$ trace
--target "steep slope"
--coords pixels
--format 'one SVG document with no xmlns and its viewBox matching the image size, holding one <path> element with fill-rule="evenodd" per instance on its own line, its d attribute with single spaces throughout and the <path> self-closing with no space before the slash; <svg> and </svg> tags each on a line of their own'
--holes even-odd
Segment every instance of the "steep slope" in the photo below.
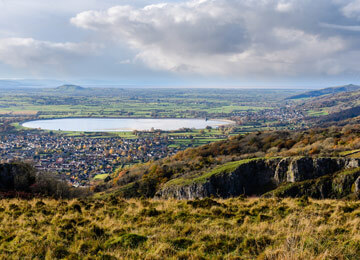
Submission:
<svg viewBox="0 0 360 260">
<path fill-rule="evenodd" d="M 306 180 L 312 180 L 327 175 L 330 181 L 332 179 L 331 175 L 342 170 L 360 167 L 360 159 L 336 158 L 319 158 L 302 157 L 298 158 L 253 159 L 227 163 L 201 175 L 184 178 L 178 178 L 164 184 L 162 188 L 155 194 L 155 197 L 166 199 L 170 198 L 183 199 L 188 199 L 201 198 L 213 196 L 224 198 L 232 197 L 242 195 L 261 195 L 276 188 L 285 183 L 297 183 Z M 339 179 L 338 183 L 343 191 L 349 190 L 360 174 L 359 168 L 350 179 Z M 294 197 L 303 195 L 302 193 L 290 192 L 284 192 L 283 194 Z M 313 194 L 309 190 L 314 189 L 315 182 L 303 191 L 304 195 L 308 193 Z M 333 193 L 328 193 L 324 190 L 321 197 L 326 198 L 332 197 Z M 349 192 L 343 192 L 338 194 L 340 197 L 349 195 Z"/>
<path fill-rule="evenodd" d="M 344 92 L 350 92 L 360 90 L 360 86 L 359 86 L 351 84 L 347 85 L 334 87 L 331 87 L 318 90 L 310 91 L 300 94 L 292 96 L 286 99 L 295 99 L 308 98 L 317 97 L 330 94 L 334 94 Z"/>
<path fill-rule="evenodd" d="M 114 173 L 112 181 L 100 185 L 95 188 L 96 191 L 104 191 L 110 187 L 109 193 L 113 192 L 124 197 L 152 197 L 157 196 L 162 197 L 165 192 L 166 188 L 179 184 L 184 187 L 189 187 L 183 184 L 196 183 L 191 189 L 199 189 L 203 182 L 209 183 L 213 186 L 198 193 L 202 196 L 218 194 L 224 197 L 245 193 L 243 188 L 237 188 L 233 193 L 228 194 L 215 185 L 214 181 L 208 182 L 209 176 L 217 182 L 222 182 L 226 190 L 227 181 L 218 180 L 216 176 L 223 176 L 224 171 L 235 176 L 234 171 L 239 167 L 244 167 L 248 169 L 248 174 L 263 178 L 254 185 L 264 186 L 255 191 L 250 191 L 249 187 L 245 188 L 246 192 L 253 194 L 260 194 L 276 187 L 279 183 L 274 182 L 276 169 L 280 164 L 288 168 L 287 160 L 293 160 L 307 156 L 318 163 L 322 162 L 319 158 L 335 158 L 340 161 L 348 159 L 342 157 L 351 154 L 354 158 L 360 154 L 356 152 L 360 149 L 360 129 L 358 125 L 348 125 L 341 128 L 336 127 L 315 129 L 308 131 L 278 131 L 260 132 L 230 137 L 229 139 L 182 151 L 171 157 L 152 162 L 136 165 L 130 168 L 120 169 Z M 309 173 L 314 178 L 331 173 L 328 169 L 342 170 L 345 166 L 335 167 L 331 163 L 323 165 L 324 173 Z M 284 161 L 281 158 L 291 158 Z M 307 171 L 306 167 L 301 171 Z M 304 179 L 296 179 L 301 182 Z"/>
<path fill-rule="evenodd" d="M 360 169 L 358 166 L 357 168 L 347 169 L 338 172 L 334 174 L 328 174 L 324 176 L 318 178 L 292 183 L 287 183 L 280 186 L 274 190 L 267 193 L 263 197 L 297 197 L 306 196 L 318 199 L 331 198 L 337 199 L 344 198 L 359 198 L 360 192 Z"/>
</svg>

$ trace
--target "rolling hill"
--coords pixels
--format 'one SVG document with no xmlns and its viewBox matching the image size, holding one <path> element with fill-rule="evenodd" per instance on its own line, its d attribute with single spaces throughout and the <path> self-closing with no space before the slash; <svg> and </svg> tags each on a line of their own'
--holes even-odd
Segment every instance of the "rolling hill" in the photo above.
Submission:
<svg viewBox="0 0 360 260">
<path fill-rule="evenodd" d="M 359 160 L 354 161 L 342 157 L 343 151 L 359 149 L 360 131 L 358 125 L 349 125 L 342 128 L 321 128 L 309 131 L 275 131 L 251 133 L 244 135 L 234 136 L 226 140 L 213 143 L 196 148 L 190 148 L 171 157 L 157 161 L 138 165 L 125 169 L 119 169 L 115 174 L 114 179 L 103 187 L 99 186 L 98 190 L 109 188 L 109 184 L 114 185 L 108 192 L 117 194 L 123 197 L 149 197 L 172 198 L 190 198 L 214 196 L 225 198 L 242 194 L 259 196 L 278 187 L 290 180 L 297 181 L 301 180 L 316 179 L 328 174 L 334 174 L 348 168 L 360 166 Z M 358 176 L 354 175 L 350 187 Z M 339 197 L 344 197 L 351 194 L 340 194 Z M 334 161 L 333 157 L 340 158 Z M 315 158 L 324 158 L 319 161 Z M 324 197 L 329 196 L 324 193 Z"/>
<path fill-rule="evenodd" d="M 348 84 L 348 85 L 333 87 L 326 88 L 318 90 L 310 91 L 300 94 L 292 96 L 286 99 L 296 99 L 309 98 L 318 97 L 330 94 L 334 94 L 339 93 L 356 91 L 360 90 L 360 86 L 355 85 L 351 84 Z"/>
<path fill-rule="evenodd" d="M 55 88 L 57 92 L 58 91 L 72 92 L 77 91 L 83 91 L 87 89 L 83 87 L 76 85 L 66 84 Z"/>
</svg>

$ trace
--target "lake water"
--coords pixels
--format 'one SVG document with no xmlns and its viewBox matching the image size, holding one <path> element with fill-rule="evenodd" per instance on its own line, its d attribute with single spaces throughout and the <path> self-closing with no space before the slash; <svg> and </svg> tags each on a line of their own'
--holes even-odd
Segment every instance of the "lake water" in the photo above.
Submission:
<svg viewBox="0 0 360 260">
<path fill-rule="evenodd" d="M 67 118 L 65 119 L 60 119 L 38 120 L 26 122 L 22 124 L 24 127 L 48 130 L 76 131 L 99 132 L 116 132 L 137 130 L 144 131 L 144 130 L 159 129 L 168 131 L 175 130 L 182 128 L 188 128 L 203 129 L 207 126 L 215 127 L 228 124 L 229 122 L 217 120 L 193 119 L 131 119 L 109 118 Z"/>
</svg>

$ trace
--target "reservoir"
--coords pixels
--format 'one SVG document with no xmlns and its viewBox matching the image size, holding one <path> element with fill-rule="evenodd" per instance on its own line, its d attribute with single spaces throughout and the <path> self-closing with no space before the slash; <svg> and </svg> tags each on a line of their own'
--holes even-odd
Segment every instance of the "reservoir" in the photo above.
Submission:
<svg viewBox="0 0 360 260">
<path fill-rule="evenodd" d="M 142 131 L 154 129 L 159 129 L 167 131 L 176 130 L 183 128 L 205 129 L 208 125 L 214 128 L 222 125 L 226 125 L 232 123 L 228 121 L 197 119 L 159 119 L 125 118 L 65 118 L 63 119 L 52 119 L 29 121 L 22 124 L 22 126 L 29 128 L 33 128 L 47 130 L 76 131 L 97 132 L 117 132 L 138 130 Z"/>
</svg>

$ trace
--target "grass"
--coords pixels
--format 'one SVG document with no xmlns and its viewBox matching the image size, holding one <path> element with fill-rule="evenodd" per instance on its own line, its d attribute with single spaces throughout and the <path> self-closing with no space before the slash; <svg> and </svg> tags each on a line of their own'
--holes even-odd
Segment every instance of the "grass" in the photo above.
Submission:
<svg viewBox="0 0 360 260">
<path fill-rule="evenodd" d="M 295 199 L 234 198 L 225 200 L 215 200 L 209 199 L 189 201 L 165 200 L 122 200 L 112 196 L 106 201 L 92 199 L 84 200 L 30 200 L 6 199 L 0 200 L 0 259 L 172 259 L 357 259 L 360 252 L 360 201 L 314 200 L 305 198 Z"/>
<path fill-rule="evenodd" d="M 199 176 L 194 177 L 194 176 L 187 178 L 181 177 L 183 178 L 177 178 L 170 181 L 166 183 L 166 186 L 184 186 L 189 185 L 193 183 L 203 183 L 205 182 L 213 176 L 221 174 L 224 174 L 233 172 L 239 166 L 254 160 L 260 160 L 260 158 L 256 158 L 252 159 L 246 159 L 238 161 L 233 162 L 229 162 L 217 167 L 212 170 L 208 172 L 203 173 Z"/>
<path fill-rule="evenodd" d="M 108 178 L 109 174 L 97 174 L 94 178 L 94 180 L 102 180 L 106 179 L 107 176 Z"/>
<path fill-rule="evenodd" d="M 360 153 L 360 149 L 355 149 L 357 150 L 353 150 L 341 152 L 338 154 L 342 156 L 347 156 L 355 154 Z"/>
<path fill-rule="evenodd" d="M 309 110 L 308 113 L 309 116 L 313 116 L 315 117 L 327 115 L 329 114 L 328 111 L 322 110 L 318 111 L 314 110 Z"/>
<path fill-rule="evenodd" d="M 11 91 L 5 91 L 0 99 L 0 114 L 25 115 L 37 115 L 41 118 L 64 117 L 82 117 L 86 116 L 117 117 L 173 117 L 178 118 L 185 117 L 189 118 L 200 117 L 209 117 L 217 115 L 227 116 L 233 112 L 250 110 L 254 111 L 272 108 L 285 97 L 289 95 L 288 91 L 279 91 L 273 90 L 269 91 L 243 90 L 221 90 L 221 95 L 217 89 L 200 90 L 192 89 L 185 90 L 167 89 L 94 89 L 81 92 L 61 92 L 50 89 L 33 89 L 30 91 L 25 90 Z"/>
</svg>

